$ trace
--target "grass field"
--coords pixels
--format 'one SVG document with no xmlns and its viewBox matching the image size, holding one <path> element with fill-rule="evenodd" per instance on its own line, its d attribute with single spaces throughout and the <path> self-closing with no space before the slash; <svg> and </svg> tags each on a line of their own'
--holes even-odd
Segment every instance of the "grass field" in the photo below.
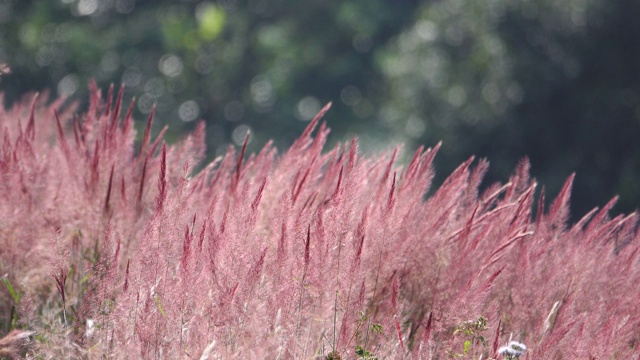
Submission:
<svg viewBox="0 0 640 360">
<path fill-rule="evenodd" d="M 269 143 L 256 155 L 231 147 L 225 156 L 201 166 L 205 153 L 203 124 L 177 144 L 164 144 L 163 133 L 152 135 L 151 116 L 142 135 L 137 137 L 130 109 L 123 108 L 122 95 L 110 91 L 104 99 L 94 85 L 88 112 L 75 117 L 73 108 L 61 110 L 62 99 L 49 103 L 41 96 L 0 111 L 0 357 L 16 358 L 213 359 L 480 359 L 637 359 L 640 352 L 640 264 L 637 213 L 609 218 L 615 199 L 573 224 L 567 224 L 572 176 L 547 209 L 544 191 L 530 178 L 528 162 L 524 159 L 507 183 L 480 187 L 489 162 L 469 160 L 458 167 L 438 189 L 429 190 L 433 173 L 432 161 L 439 147 L 417 150 L 403 165 L 400 148 L 370 157 L 359 153 L 357 140 L 325 150 L 328 129 L 320 121 L 327 105 L 291 147 L 280 155 Z"/>
</svg>

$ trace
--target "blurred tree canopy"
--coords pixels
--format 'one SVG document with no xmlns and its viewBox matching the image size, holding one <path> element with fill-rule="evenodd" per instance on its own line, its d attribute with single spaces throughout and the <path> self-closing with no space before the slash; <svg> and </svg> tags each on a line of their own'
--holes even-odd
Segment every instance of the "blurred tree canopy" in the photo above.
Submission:
<svg viewBox="0 0 640 360">
<path fill-rule="evenodd" d="M 519 0 L 478 2 L 450 0 L 429 3 L 422 6 L 414 23 L 378 54 L 382 71 L 390 81 L 389 93 L 380 117 L 393 129 L 403 129 L 418 141 L 430 143 L 443 138 L 445 155 L 440 158 L 461 160 L 471 154 L 486 156 L 492 164 L 489 177 L 505 179 L 519 158 L 526 155 L 531 159 L 533 173 L 553 194 L 557 192 L 565 178 L 573 171 L 577 172 L 572 201 L 575 216 L 580 216 L 594 206 L 603 204 L 616 193 L 621 195 L 619 210 L 633 211 L 640 201 L 640 143 L 637 139 L 640 132 L 640 29 L 640 2 L 629 0 L 604 1 L 598 0 Z M 442 165 L 450 171 L 456 162 L 447 161 Z"/>
<path fill-rule="evenodd" d="M 327 118 L 337 141 L 358 134 L 365 149 L 376 150 L 403 141 L 409 151 L 421 143 L 430 146 L 444 139 L 437 169 L 442 177 L 473 153 L 492 161 L 488 181 L 506 180 L 521 157 L 530 157 L 533 174 L 552 196 L 571 172 L 577 171 L 573 194 L 574 217 L 604 203 L 615 194 L 621 194 L 620 211 L 632 211 L 640 202 L 640 77 L 640 2 L 629 0 L 498 0 L 476 1 L 452 0 L 314 0 L 300 1 L 266 0 L 173 1 L 165 0 L 71 0 L 41 1 L 0 0 L 0 60 L 10 65 L 12 73 L 3 77 L 0 86 L 8 105 L 29 91 L 52 89 L 54 94 L 85 102 L 88 79 L 95 79 L 104 90 L 112 83 L 125 85 L 125 98 L 136 96 L 136 120 L 144 120 L 155 103 L 159 122 L 177 130 L 189 129 L 200 117 L 207 122 L 211 156 L 233 143 L 239 144 L 250 129 L 254 150 L 272 137 L 281 149 L 291 143 L 326 101 L 335 103 Z"/>
</svg>

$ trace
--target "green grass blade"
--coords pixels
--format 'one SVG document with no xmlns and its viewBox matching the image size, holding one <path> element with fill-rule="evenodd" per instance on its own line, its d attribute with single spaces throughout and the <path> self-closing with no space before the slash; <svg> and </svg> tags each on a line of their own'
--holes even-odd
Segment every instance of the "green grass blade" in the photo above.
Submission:
<svg viewBox="0 0 640 360">
<path fill-rule="evenodd" d="M 7 288 L 14 300 L 16 304 L 20 304 L 21 294 L 15 291 L 11 283 L 8 278 L 3 278 L 5 284 Z"/>
<path fill-rule="evenodd" d="M 154 298 L 156 302 L 158 308 L 162 316 L 166 318 L 165 313 L 159 298 L 158 295 L 155 295 Z"/>
</svg>

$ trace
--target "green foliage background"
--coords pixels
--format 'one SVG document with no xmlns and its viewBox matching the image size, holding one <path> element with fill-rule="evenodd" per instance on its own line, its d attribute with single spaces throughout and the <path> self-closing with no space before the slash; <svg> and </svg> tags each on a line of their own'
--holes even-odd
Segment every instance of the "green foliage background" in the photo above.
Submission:
<svg viewBox="0 0 640 360">
<path fill-rule="evenodd" d="M 29 91 L 48 89 L 81 102 L 86 100 L 88 80 L 94 78 L 105 91 L 110 83 L 125 84 L 125 98 L 136 97 L 136 119 L 142 122 L 155 103 L 160 125 L 169 124 L 174 137 L 200 117 L 207 121 L 210 156 L 241 140 L 250 128 L 254 151 L 272 137 L 282 150 L 298 136 L 313 113 L 330 100 L 335 104 L 327 117 L 335 142 L 358 134 L 368 152 L 405 141 L 408 151 L 423 143 L 431 147 L 441 139 L 445 141 L 437 162 L 439 174 L 446 174 L 472 154 L 491 159 L 490 181 L 505 180 L 523 155 L 531 158 L 533 173 L 552 195 L 571 172 L 577 171 L 573 201 L 574 216 L 579 216 L 595 206 L 603 204 L 616 193 L 621 195 L 620 211 L 632 211 L 640 201 L 640 60 L 640 3 L 632 0 L 498 0 L 476 1 L 452 0 L 430 1 L 408 0 L 248 0 L 193 1 L 79 0 L 34 1 L 0 0 L 0 60 L 8 64 L 13 73 L 3 76 L 0 86 L 9 105 Z"/>
</svg>

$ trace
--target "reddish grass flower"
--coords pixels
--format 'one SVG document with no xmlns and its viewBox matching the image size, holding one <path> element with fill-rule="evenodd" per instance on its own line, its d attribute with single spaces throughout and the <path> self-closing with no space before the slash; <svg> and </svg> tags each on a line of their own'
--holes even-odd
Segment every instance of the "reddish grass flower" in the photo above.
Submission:
<svg viewBox="0 0 640 360">
<path fill-rule="evenodd" d="M 546 212 L 543 190 L 538 193 L 525 159 L 508 182 L 478 190 L 489 163 L 470 159 L 459 167 L 426 199 L 434 172 L 432 162 L 439 147 L 417 150 L 406 165 L 399 163 L 400 149 L 372 156 L 360 154 L 356 140 L 325 150 L 329 130 L 320 121 L 327 105 L 291 147 L 280 156 L 269 143 L 258 154 L 247 154 L 246 143 L 194 172 L 204 157 L 204 124 L 176 144 L 164 144 L 163 129 L 155 139 L 151 134 L 153 111 L 138 144 L 129 105 L 126 112 L 122 93 L 109 89 L 105 102 L 94 84 L 88 111 L 76 117 L 73 108 L 62 110 L 61 99 L 47 105 L 41 96 L 0 111 L 0 274 L 7 274 L 0 286 L 0 336 L 14 329 L 38 334 L 19 355 L 65 358 L 267 358 L 318 359 L 359 357 L 441 359 L 447 356 L 495 358 L 506 351 L 497 347 L 515 338 L 528 346 L 518 356 L 530 358 L 627 358 L 638 352 L 640 341 L 639 287 L 630 285 L 640 281 L 638 215 L 608 217 L 615 200 L 572 224 L 567 224 L 572 175 Z"/>
</svg>

